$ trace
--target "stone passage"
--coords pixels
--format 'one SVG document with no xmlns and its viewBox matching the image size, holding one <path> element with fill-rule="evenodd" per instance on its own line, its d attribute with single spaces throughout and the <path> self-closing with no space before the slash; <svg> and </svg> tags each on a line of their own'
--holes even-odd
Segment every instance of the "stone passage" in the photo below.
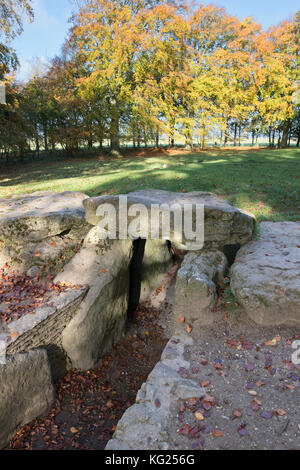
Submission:
<svg viewBox="0 0 300 470">
<path fill-rule="evenodd" d="M 269 326 L 291 323 L 300 323 L 300 222 L 293 222 L 273 223 L 267 222 L 260 225 L 260 236 L 258 241 L 251 242 L 240 250 L 231 271 L 231 287 L 232 291 L 247 313 L 258 325 Z"/>
<path fill-rule="evenodd" d="M 86 370 L 95 366 L 102 355 L 107 352 L 123 333 L 128 317 L 128 311 L 134 309 L 140 300 L 145 300 L 159 285 L 163 275 L 168 271 L 172 263 L 171 242 L 175 249 L 186 249 L 186 239 L 178 246 L 176 242 L 178 234 L 173 230 L 168 241 L 154 240 L 124 240 L 104 241 L 98 237 L 96 212 L 99 205 L 110 202 L 117 207 L 118 197 L 88 198 L 85 194 L 68 192 L 59 194 L 47 193 L 14 196 L 6 200 L 0 200 L 0 266 L 6 265 L 6 270 L 24 272 L 33 278 L 55 275 L 54 282 L 77 287 L 67 297 L 61 296 L 51 304 L 39 309 L 31 316 L 26 315 L 0 331 L 1 340 L 8 340 L 8 363 L 0 373 L 2 377 L 9 373 L 26 377 L 28 366 L 28 391 L 35 374 L 30 353 L 36 348 L 43 348 L 43 358 L 47 357 L 47 366 L 51 377 L 56 379 L 69 367 Z M 129 194 L 129 205 L 142 202 L 149 211 L 151 204 L 191 204 L 193 217 L 196 203 L 205 205 L 205 246 L 202 252 L 187 256 L 186 260 L 178 279 L 176 317 L 184 311 L 191 321 L 212 322 L 211 308 L 216 297 L 216 281 L 221 279 L 226 268 L 226 259 L 222 252 L 230 251 L 232 246 L 241 246 L 251 239 L 255 222 L 254 218 L 210 193 L 179 194 L 152 190 Z M 2 443 L 20 425 L 40 414 L 46 405 L 44 401 L 30 412 L 26 411 L 29 406 L 24 402 L 23 417 L 13 417 L 3 432 Z M 48 382 L 45 377 L 46 372 L 36 386 L 37 393 L 45 393 L 47 404 L 51 402 Z M 20 382 L 11 380 L 11 395 L 22 395 Z M 0 415 L 4 413 L 8 403 L 3 398 L 0 402 Z M 11 365 L 17 363 L 21 356 L 19 369 Z"/>
<path fill-rule="evenodd" d="M 193 341 L 185 332 L 179 335 L 172 337 L 165 350 L 160 361 L 150 375 L 147 381 L 142 387 L 137 396 L 136 404 L 129 408 L 125 413 L 119 423 L 113 438 L 107 445 L 106 450 L 169 450 L 169 433 L 170 419 L 176 411 L 182 401 L 197 397 L 202 397 L 206 394 L 204 389 L 192 380 L 185 379 L 179 374 L 180 369 L 187 370 L 190 366 L 189 362 L 184 359 L 185 347 L 193 345 Z"/>
</svg>

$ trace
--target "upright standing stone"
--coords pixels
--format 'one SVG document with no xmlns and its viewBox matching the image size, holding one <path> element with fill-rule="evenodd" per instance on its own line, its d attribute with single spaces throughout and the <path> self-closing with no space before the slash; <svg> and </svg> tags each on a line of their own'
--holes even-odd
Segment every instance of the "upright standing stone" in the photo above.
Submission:
<svg viewBox="0 0 300 470">
<path fill-rule="evenodd" d="M 75 285 L 81 284 L 89 287 L 89 291 L 77 311 L 74 317 L 66 328 L 63 334 L 63 346 L 74 367 L 82 370 L 86 370 L 95 366 L 101 356 L 107 352 L 120 337 L 126 325 L 129 296 L 129 271 L 132 254 L 132 240 L 126 240 L 104 241 L 98 238 L 97 229 L 93 228 L 86 237 L 82 248 L 56 278 L 54 282 L 70 282 Z"/>
<path fill-rule="evenodd" d="M 6 365 L 0 365 L 0 449 L 6 446 L 19 428 L 41 415 L 47 412 L 53 402 L 55 397 L 54 390 L 52 383 L 50 367 L 46 351 L 42 349 L 39 349 L 23 354 L 7 357 Z"/>
<path fill-rule="evenodd" d="M 196 322 L 200 327 L 204 325 L 210 325 L 214 322 L 215 317 L 212 311 L 216 305 L 217 295 L 217 284 L 224 280 L 224 275 L 227 268 L 227 261 L 225 255 L 218 251 L 213 252 L 189 253 L 184 260 L 180 270 L 178 271 L 175 292 L 174 321 L 174 328 L 180 317 L 184 317 L 186 322 L 192 326 Z"/>
</svg>

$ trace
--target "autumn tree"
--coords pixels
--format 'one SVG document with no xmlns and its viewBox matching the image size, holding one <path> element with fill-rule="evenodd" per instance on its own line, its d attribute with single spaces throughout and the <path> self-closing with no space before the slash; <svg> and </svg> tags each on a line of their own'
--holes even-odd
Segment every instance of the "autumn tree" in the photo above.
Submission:
<svg viewBox="0 0 300 470">
<path fill-rule="evenodd" d="M 3 79 L 4 75 L 10 71 L 15 69 L 17 65 L 17 58 L 14 51 L 9 45 L 9 41 L 13 39 L 23 31 L 22 25 L 24 16 L 27 15 L 31 21 L 33 18 L 33 11 L 30 5 L 32 0 L 0 0 L 0 79 Z"/>
</svg>

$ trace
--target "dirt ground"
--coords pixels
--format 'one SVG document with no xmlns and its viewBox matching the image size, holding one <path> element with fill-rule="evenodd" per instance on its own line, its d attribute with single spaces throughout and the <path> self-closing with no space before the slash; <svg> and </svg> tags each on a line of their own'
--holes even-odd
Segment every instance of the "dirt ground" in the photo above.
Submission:
<svg viewBox="0 0 300 470">
<path fill-rule="evenodd" d="M 170 435 L 173 448 L 183 449 L 226 450 L 300 450 L 300 366 L 296 367 L 292 362 L 292 342 L 300 338 L 300 328 L 261 328 L 255 325 L 241 312 L 238 316 L 225 314 L 224 310 L 220 309 L 220 321 L 212 328 L 204 328 L 199 331 L 193 331 L 194 346 L 186 348 L 185 357 L 191 364 L 190 371 L 180 371 L 186 376 L 206 388 L 207 396 L 200 400 L 192 400 L 181 404 L 178 410 L 174 410 L 174 417 L 170 427 Z"/>
</svg>

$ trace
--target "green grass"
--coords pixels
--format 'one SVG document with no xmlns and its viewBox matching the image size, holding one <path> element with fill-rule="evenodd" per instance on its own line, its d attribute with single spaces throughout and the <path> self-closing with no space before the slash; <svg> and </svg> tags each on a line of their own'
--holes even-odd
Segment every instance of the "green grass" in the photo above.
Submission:
<svg viewBox="0 0 300 470">
<path fill-rule="evenodd" d="M 283 150 L 241 150 L 211 151 L 188 154 L 168 155 L 141 157 L 128 156 L 121 159 L 73 159 L 40 162 L 11 167 L 0 167 L 0 197 L 8 197 L 13 194 L 47 190 L 59 192 L 68 190 L 84 192 L 90 196 L 125 193 L 146 188 L 153 188 L 184 192 L 199 190 L 213 192 L 229 200 L 240 208 L 254 213 L 259 220 L 300 220 L 300 150 L 295 148 Z"/>
</svg>

